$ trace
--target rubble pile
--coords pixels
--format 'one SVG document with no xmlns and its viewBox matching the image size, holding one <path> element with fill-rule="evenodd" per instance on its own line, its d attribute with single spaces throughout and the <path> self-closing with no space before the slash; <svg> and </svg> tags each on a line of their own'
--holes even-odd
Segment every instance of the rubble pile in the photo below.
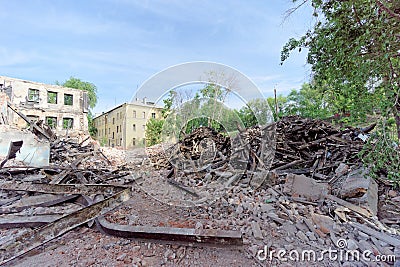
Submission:
<svg viewBox="0 0 400 267">
<path fill-rule="evenodd" d="M 184 136 L 184 138 L 180 141 L 178 146 L 180 151 L 185 157 L 189 159 L 196 160 L 200 159 L 202 153 L 210 144 L 214 146 L 214 150 L 220 151 L 219 155 L 216 155 L 217 159 L 213 159 L 216 161 L 221 157 L 225 158 L 230 156 L 230 141 L 229 137 L 222 134 L 209 127 L 199 127 L 189 134 Z"/>
<path fill-rule="evenodd" d="M 95 221 L 100 232 L 126 238 L 151 238 L 154 249 L 150 257 L 145 247 L 138 244 L 136 239 L 128 240 L 136 244 L 135 252 L 124 250 L 125 255 L 111 255 L 118 263 L 143 265 L 151 259 L 154 266 L 207 265 L 181 252 L 193 247 L 193 243 L 216 243 L 223 246 L 236 245 L 244 246 L 237 255 L 241 255 L 239 266 L 296 264 L 300 261 L 279 258 L 261 259 L 258 252 L 266 247 L 272 250 L 301 251 L 315 251 L 317 258 L 324 250 L 337 249 L 355 251 L 360 254 L 370 250 L 372 256 L 383 255 L 389 256 L 376 266 L 390 266 L 400 254 L 400 193 L 370 178 L 368 169 L 359 164 L 357 155 L 364 143 L 358 136 L 371 130 L 349 128 L 340 130 L 323 121 L 288 116 L 275 124 L 239 129 L 239 133 L 232 137 L 207 127 L 201 127 L 186 135 L 177 144 L 160 144 L 132 154 L 116 149 L 102 149 L 91 139 L 55 139 L 51 141 L 51 165 L 43 168 L 21 167 L 5 167 L 0 170 L 0 228 L 26 227 L 22 230 L 0 231 L 0 263 L 6 262 L 78 226 Z M 330 259 L 326 257 L 314 266 L 353 266 L 354 260 L 343 258 Z M 90 249 L 87 255 L 100 254 L 92 259 L 94 265 L 102 265 L 100 260 L 109 249 L 106 244 Z M 142 170 L 131 175 L 124 158 L 128 156 Z M 159 239 L 174 244 L 169 248 L 158 244 Z M 362 257 L 356 263 L 369 266 L 369 261 Z M 182 197 L 189 205 L 179 206 Z M 190 245 L 182 245 L 176 240 L 188 242 Z M 111 248 L 117 253 L 123 248 Z M 207 259 L 208 254 L 197 258 Z M 130 198 L 130 202 L 119 205 Z M 73 264 L 79 264 L 75 258 Z"/>
<path fill-rule="evenodd" d="M 357 136 L 364 131 L 349 127 L 343 130 L 337 129 L 325 121 L 302 118 L 295 116 L 290 117 L 285 117 L 276 124 L 276 145 L 275 158 L 270 170 L 279 170 L 279 173 L 286 173 L 309 174 L 318 179 L 324 180 L 333 175 L 337 167 L 342 163 L 349 165 L 361 163 L 357 155 L 364 146 L 364 142 Z"/>
</svg>

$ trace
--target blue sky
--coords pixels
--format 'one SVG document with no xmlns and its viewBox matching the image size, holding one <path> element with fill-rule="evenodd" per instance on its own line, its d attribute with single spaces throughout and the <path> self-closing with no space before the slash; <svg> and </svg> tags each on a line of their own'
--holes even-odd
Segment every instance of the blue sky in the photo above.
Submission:
<svg viewBox="0 0 400 267">
<path fill-rule="evenodd" d="M 98 104 L 93 111 L 100 112 L 111 108 L 116 104 L 130 101 L 137 87 L 154 74 L 172 65 L 193 61 L 208 61 L 221 63 L 234 67 L 248 76 L 259 86 L 265 96 L 270 96 L 275 85 L 279 93 L 285 94 L 294 88 L 298 88 L 310 79 L 310 68 L 305 63 L 306 53 L 295 53 L 283 66 L 279 65 L 281 48 L 289 38 L 301 36 L 312 25 L 311 8 L 305 6 L 284 21 L 284 12 L 293 6 L 291 0 L 238 1 L 232 0 L 206 0 L 202 1 L 168 0 L 141 1 L 131 0 L 89 0 L 81 1 L 43 0 L 17 1 L 0 0 L 0 23 L 1 27 L 0 50 L 0 75 L 13 77 L 47 83 L 61 82 L 72 76 L 95 83 L 98 88 Z"/>
</svg>

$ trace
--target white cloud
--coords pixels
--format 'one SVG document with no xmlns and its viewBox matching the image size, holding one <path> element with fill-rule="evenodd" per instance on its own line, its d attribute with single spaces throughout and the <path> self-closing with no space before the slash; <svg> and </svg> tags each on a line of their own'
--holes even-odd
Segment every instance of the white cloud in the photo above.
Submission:
<svg viewBox="0 0 400 267">
<path fill-rule="evenodd" d="M 18 50 L 11 50 L 5 47 L 0 47 L 0 67 L 6 67 L 15 65 L 28 63 L 29 61 L 35 57 L 35 54 L 31 52 L 24 51 Z"/>
</svg>

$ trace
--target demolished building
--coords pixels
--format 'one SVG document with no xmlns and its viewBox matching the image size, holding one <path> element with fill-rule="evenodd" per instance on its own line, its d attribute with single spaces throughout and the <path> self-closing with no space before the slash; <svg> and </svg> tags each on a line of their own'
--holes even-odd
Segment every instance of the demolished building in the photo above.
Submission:
<svg viewBox="0 0 400 267">
<path fill-rule="evenodd" d="M 37 122 L 41 121 L 50 126 L 54 132 L 60 135 L 75 135 L 88 132 L 88 122 L 87 118 L 88 108 L 88 97 L 87 92 L 81 90 L 59 86 L 24 80 L 4 76 L 0 76 L 0 91 L 5 94 L 2 97 L 2 102 L 9 102 L 19 111 L 27 116 L 29 120 Z M 12 126 L 16 126 L 21 129 L 28 126 L 27 122 L 10 109 L 5 108 L 1 110 L 3 123 Z"/>
</svg>

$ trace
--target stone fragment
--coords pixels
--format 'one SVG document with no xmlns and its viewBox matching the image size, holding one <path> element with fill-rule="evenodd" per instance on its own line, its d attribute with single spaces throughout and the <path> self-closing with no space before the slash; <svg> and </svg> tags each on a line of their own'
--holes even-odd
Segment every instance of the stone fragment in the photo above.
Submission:
<svg viewBox="0 0 400 267">
<path fill-rule="evenodd" d="M 253 234 L 253 236 L 257 239 L 261 240 L 263 239 L 263 235 L 260 227 L 258 223 L 259 222 L 253 221 L 251 223 L 251 227 Z"/>
<path fill-rule="evenodd" d="M 315 180 L 304 175 L 287 174 L 283 192 L 293 197 L 303 197 L 310 201 L 315 201 L 319 200 L 328 194 L 329 188 L 328 184 L 322 183 L 317 183 Z"/>
<path fill-rule="evenodd" d="M 364 168 L 360 168 L 351 172 L 343 183 L 341 188 L 340 193 L 341 198 L 345 199 L 350 202 L 359 205 L 364 208 L 368 210 L 372 215 L 376 216 L 377 212 L 378 196 L 378 186 L 374 179 L 369 176 L 369 170 Z"/>
</svg>

